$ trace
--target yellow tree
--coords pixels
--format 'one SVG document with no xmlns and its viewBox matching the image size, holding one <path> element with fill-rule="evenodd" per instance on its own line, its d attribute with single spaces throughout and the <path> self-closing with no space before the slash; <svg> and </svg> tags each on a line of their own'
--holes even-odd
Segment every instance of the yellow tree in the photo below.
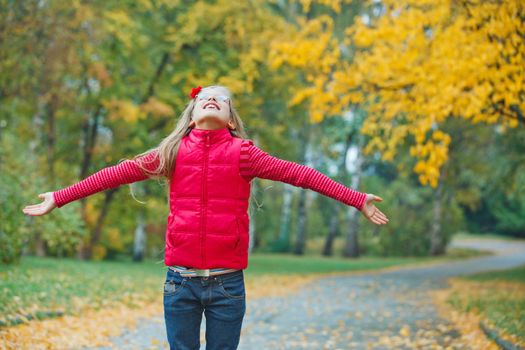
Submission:
<svg viewBox="0 0 525 350">
<path fill-rule="evenodd" d="M 371 137 L 363 152 L 380 151 L 383 160 L 393 160 L 400 144 L 411 143 L 410 154 L 418 159 L 413 169 L 423 185 L 437 186 L 441 169 L 447 160 L 451 138 L 443 129 L 444 122 L 451 117 L 465 118 L 471 122 L 498 123 L 503 131 L 525 122 L 525 79 L 523 67 L 525 63 L 524 4 L 517 0 L 505 1 L 501 0 L 487 1 L 388 0 L 368 3 L 369 12 L 357 16 L 354 23 L 345 30 L 343 42 L 336 42 L 332 18 L 324 15 L 306 20 L 299 18 L 300 30 L 293 36 L 284 37 L 273 46 L 271 61 L 274 66 L 285 64 L 305 70 L 309 85 L 297 91 L 289 105 L 304 103 L 309 106 L 312 122 L 318 122 L 326 116 L 339 114 L 350 106 L 365 108 L 370 113 L 360 130 Z M 337 16 L 349 1 L 302 0 L 303 11 L 307 12 L 312 6 L 321 5 L 331 9 Z M 351 60 L 341 59 L 341 48 L 349 49 Z"/>
<path fill-rule="evenodd" d="M 274 65 L 286 64 L 305 70 L 310 85 L 297 91 L 290 104 L 303 103 L 309 106 L 313 123 L 329 115 L 339 115 L 350 107 L 363 108 L 369 113 L 360 131 L 371 137 L 363 153 L 378 151 L 384 160 L 392 161 L 401 145 L 408 144 L 416 163 L 413 169 L 422 184 L 435 187 L 434 223 L 431 230 L 431 254 L 443 252 L 444 241 L 440 232 L 442 186 L 438 187 L 441 169 L 447 160 L 451 137 L 446 131 L 446 121 L 452 117 L 463 118 L 472 123 L 497 123 L 502 131 L 524 122 L 524 31 L 524 5 L 517 1 L 441 1 L 433 0 L 371 1 L 365 6 L 370 10 L 362 12 L 344 32 L 343 40 L 335 43 L 334 38 L 338 33 L 333 30 L 332 19 L 338 19 L 339 11 L 348 9 L 347 1 L 305 1 L 300 1 L 304 8 L 324 6 L 336 13 L 329 18 L 321 15 L 299 23 L 303 26 L 296 35 L 286 38 L 274 45 Z"/>
<path fill-rule="evenodd" d="M 423 185 L 437 186 L 441 168 L 447 160 L 450 136 L 440 128 L 448 118 L 459 117 L 473 122 L 498 123 L 502 130 L 524 124 L 525 98 L 525 30 L 525 4 L 518 0 L 501 1 L 399 0 L 389 0 L 371 5 L 379 16 L 359 16 L 354 25 L 346 30 L 345 44 L 355 46 L 356 50 L 352 63 L 345 63 L 334 76 L 329 88 L 337 97 L 335 105 L 326 106 L 325 110 L 340 110 L 352 103 L 363 104 L 370 113 L 361 131 L 372 137 L 364 152 L 380 151 L 384 160 L 392 160 L 398 147 L 413 138 L 410 154 L 418 159 L 414 169 Z"/>
<path fill-rule="evenodd" d="M 328 15 L 323 14 L 312 18 L 308 16 L 297 16 L 297 29 L 290 28 L 287 34 L 272 42 L 269 57 L 270 67 L 277 69 L 284 65 L 295 68 L 301 72 L 304 82 L 295 89 L 292 99 L 288 103 L 289 107 L 304 104 L 308 111 L 310 122 L 315 123 L 321 122 L 326 114 L 327 106 L 336 104 L 336 95 L 326 92 L 326 86 L 330 82 L 331 74 L 341 58 L 338 42 L 334 35 L 334 23 L 332 18 Z M 301 1 L 305 14 L 310 12 L 311 1 Z M 339 11 L 339 1 L 330 1 L 334 11 Z"/>
</svg>

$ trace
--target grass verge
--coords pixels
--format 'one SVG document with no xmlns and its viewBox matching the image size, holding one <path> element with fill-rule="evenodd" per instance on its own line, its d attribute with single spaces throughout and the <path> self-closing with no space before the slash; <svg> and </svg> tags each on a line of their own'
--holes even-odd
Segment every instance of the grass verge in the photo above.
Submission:
<svg viewBox="0 0 525 350">
<path fill-rule="evenodd" d="M 495 331 L 500 339 L 521 347 L 525 347 L 525 265 L 515 268 L 481 273 L 448 279 L 451 287 L 441 299 L 441 306 L 452 308 L 450 313 L 466 332 L 473 338 L 475 332 L 479 333 L 480 328 L 487 328 Z"/>
</svg>

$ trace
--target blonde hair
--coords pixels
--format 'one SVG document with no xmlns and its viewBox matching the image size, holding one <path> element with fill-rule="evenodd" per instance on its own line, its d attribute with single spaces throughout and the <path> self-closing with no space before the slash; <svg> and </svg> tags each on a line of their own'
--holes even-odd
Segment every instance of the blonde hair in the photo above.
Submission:
<svg viewBox="0 0 525 350">
<path fill-rule="evenodd" d="M 197 99 L 191 99 L 181 114 L 177 123 L 173 131 L 161 141 L 159 145 L 146 151 L 134 156 L 133 159 L 137 163 L 144 174 L 151 178 L 164 180 L 168 184 L 167 188 L 169 200 L 169 186 L 176 163 L 176 156 L 180 145 L 181 139 L 191 131 L 190 123 L 192 119 L 193 112 Z M 223 89 L 227 94 L 229 98 L 228 102 L 230 109 L 230 118 L 232 119 L 235 129 L 230 131 L 233 137 L 247 139 L 247 135 L 242 121 L 234 106 L 232 94 L 229 89 L 224 86 L 218 85 L 212 85 L 203 88 L 202 91 L 214 88 Z M 143 165 L 149 163 L 158 163 L 158 166 L 152 172 Z M 151 153 L 152 157 L 144 157 Z M 153 158 L 150 160 L 145 160 L 145 158 Z M 133 195 L 133 191 L 131 191 L 132 197 Z"/>
</svg>

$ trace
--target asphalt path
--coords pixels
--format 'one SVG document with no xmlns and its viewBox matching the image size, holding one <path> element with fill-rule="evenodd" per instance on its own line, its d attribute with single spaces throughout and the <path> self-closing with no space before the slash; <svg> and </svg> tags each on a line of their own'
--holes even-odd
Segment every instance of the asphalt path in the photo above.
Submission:
<svg viewBox="0 0 525 350">
<path fill-rule="evenodd" d="M 433 349 L 447 346 L 460 335 L 447 320 L 440 318 L 429 295 L 429 291 L 448 288 L 447 278 L 471 273 L 509 268 L 525 264 L 525 241 L 514 241 L 479 239 L 456 239 L 451 242 L 451 247 L 462 247 L 493 251 L 493 255 L 423 266 L 415 266 L 383 271 L 378 271 L 356 275 L 343 275 L 323 277 L 302 286 L 298 292 L 286 296 L 258 298 L 248 301 L 239 346 L 239 350 L 284 349 L 371 349 L 377 350 L 395 349 L 413 349 L 417 338 L 419 349 Z M 100 347 L 95 350 L 120 349 L 168 349 L 163 315 L 154 318 L 140 320 L 138 327 L 132 330 L 125 330 L 122 335 L 111 339 L 115 347 Z M 204 314 L 201 326 L 201 339 L 204 339 L 205 319 Z M 205 350 L 205 342 L 201 340 L 201 349 Z M 399 334 L 408 334 L 405 338 Z"/>
</svg>

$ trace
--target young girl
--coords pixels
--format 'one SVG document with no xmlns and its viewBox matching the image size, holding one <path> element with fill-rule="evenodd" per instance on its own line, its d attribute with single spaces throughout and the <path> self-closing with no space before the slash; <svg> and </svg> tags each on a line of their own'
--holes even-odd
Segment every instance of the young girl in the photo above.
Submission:
<svg viewBox="0 0 525 350">
<path fill-rule="evenodd" d="M 169 184 L 169 215 L 167 219 L 164 262 L 167 267 L 163 293 L 164 313 L 168 341 L 171 349 L 200 349 L 200 327 L 203 311 L 206 319 L 206 349 L 236 349 L 239 343 L 242 323 L 246 308 L 245 300 L 244 269 L 248 266 L 249 222 L 248 208 L 251 180 L 255 177 L 283 182 L 315 191 L 358 209 L 367 219 L 376 224 L 387 224 L 388 218 L 374 206 L 373 201 L 383 201 L 380 197 L 350 189 L 312 168 L 268 155 L 247 139 L 242 122 L 235 109 L 230 91 L 222 86 L 209 86 L 203 89 L 199 86 L 191 91 L 191 99 L 181 116 L 173 132 L 163 139 L 159 146 L 116 165 L 104 168 L 72 186 L 54 192 L 40 193 L 38 197 L 44 199 L 43 203 L 26 206 L 22 211 L 29 215 L 43 215 L 70 202 L 104 190 L 151 178 L 165 178 Z"/>
</svg>

